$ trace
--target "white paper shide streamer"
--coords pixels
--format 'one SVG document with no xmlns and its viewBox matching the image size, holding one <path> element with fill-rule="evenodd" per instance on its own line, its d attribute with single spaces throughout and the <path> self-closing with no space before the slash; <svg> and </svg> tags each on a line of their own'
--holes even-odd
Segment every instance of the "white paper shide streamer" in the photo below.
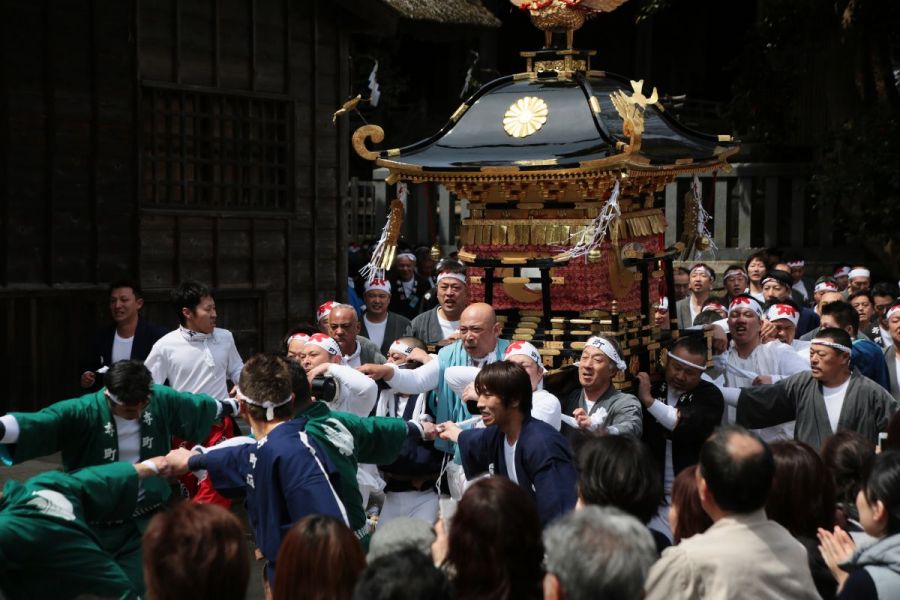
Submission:
<svg viewBox="0 0 900 600">
<path fill-rule="evenodd" d="M 610 197 L 598 215 L 590 225 L 582 231 L 575 246 L 556 256 L 555 260 L 567 260 L 585 256 L 587 261 L 587 256 L 592 250 L 600 248 L 608 236 L 612 227 L 621 214 L 621 210 L 618 201 L 620 190 L 620 184 L 617 179 Z"/>
</svg>

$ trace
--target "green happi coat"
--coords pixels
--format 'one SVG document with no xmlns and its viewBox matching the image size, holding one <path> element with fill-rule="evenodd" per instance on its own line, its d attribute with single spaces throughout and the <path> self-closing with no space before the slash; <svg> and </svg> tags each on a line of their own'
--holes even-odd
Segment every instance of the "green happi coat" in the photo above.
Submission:
<svg viewBox="0 0 900 600">
<path fill-rule="evenodd" d="M 114 419 L 102 390 L 79 398 L 59 402 L 35 413 L 10 413 L 18 421 L 20 432 L 17 444 L 0 445 L 0 457 L 9 465 L 61 451 L 64 470 L 70 471 L 89 466 L 108 464 L 119 460 L 118 436 Z M 176 391 L 168 387 L 154 384 L 149 403 L 140 418 L 140 460 L 166 455 L 170 449 L 173 436 L 199 443 L 208 435 L 219 409 L 219 403 L 209 396 Z M 151 515 L 170 495 L 169 485 L 161 479 L 152 478 L 142 482 L 141 497 L 131 518 L 123 520 L 96 519 L 91 524 L 103 547 L 112 554 L 123 569 L 142 591 L 143 583 L 140 549 L 140 539 Z"/>
<path fill-rule="evenodd" d="M 84 594 L 107 598 L 137 598 L 139 590 L 109 554 L 103 550 L 88 521 L 98 519 L 111 520 L 128 518 L 135 509 L 138 492 L 138 476 L 132 464 L 120 463 L 86 468 L 70 474 L 55 471 L 43 473 L 23 483 L 12 481 L 6 482 L 0 502 L 0 588 L 5 598 L 31 600 L 69 598 Z"/>
<path fill-rule="evenodd" d="M 306 431 L 323 449 L 340 473 L 340 481 L 335 490 L 345 507 L 350 525 L 367 549 L 369 538 L 366 515 L 356 477 L 358 463 L 389 464 L 396 460 L 408 433 L 407 423 L 402 419 L 383 417 L 371 417 L 365 418 L 349 413 L 333 411 L 323 402 L 315 401 L 295 416 L 308 419 Z"/>
</svg>

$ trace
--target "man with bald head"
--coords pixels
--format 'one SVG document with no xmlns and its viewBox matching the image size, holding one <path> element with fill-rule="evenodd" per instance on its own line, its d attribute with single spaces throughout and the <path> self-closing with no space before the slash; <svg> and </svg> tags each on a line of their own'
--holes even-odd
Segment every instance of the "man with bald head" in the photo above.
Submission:
<svg viewBox="0 0 900 600">
<path fill-rule="evenodd" d="M 460 398 L 452 389 L 444 376 L 446 368 L 454 366 L 474 366 L 479 368 L 502 359 L 510 341 L 499 338 L 500 328 L 493 308 L 484 302 L 467 305 L 460 316 L 459 339 L 441 349 L 436 358 L 415 370 L 398 369 L 396 365 L 382 365 L 364 364 L 359 370 L 375 379 L 383 379 L 398 394 L 416 394 L 434 390 L 429 399 L 429 405 L 432 409 L 437 423 L 451 421 L 458 423 L 470 419 L 472 415 Z M 444 452 L 454 454 L 456 445 L 446 440 L 436 440 L 435 447 Z"/>
<path fill-rule="evenodd" d="M 714 523 L 706 532 L 689 538 L 663 551 L 661 558 L 651 568 L 645 584 L 646 599 L 717 598 L 725 599 L 750 598 L 819 598 L 810 572 L 806 548 L 778 523 L 767 518 L 765 508 L 775 469 L 771 450 L 758 436 L 740 426 L 720 427 L 702 446 L 696 478 L 701 505 Z"/>
<path fill-rule="evenodd" d="M 343 364 L 353 367 L 358 367 L 362 364 L 369 363 L 383 364 L 387 359 L 379 352 L 379 348 L 373 342 L 359 334 L 361 328 L 355 308 L 347 304 L 334 304 L 328 317 L 328 321 L 331 336 L 340 346 Z"/>
</svg>

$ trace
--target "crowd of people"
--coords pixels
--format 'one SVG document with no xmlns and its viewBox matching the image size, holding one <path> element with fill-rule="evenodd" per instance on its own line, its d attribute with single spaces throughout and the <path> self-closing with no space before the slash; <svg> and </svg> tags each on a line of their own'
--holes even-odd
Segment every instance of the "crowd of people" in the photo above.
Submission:
<svg viewBox="0 0 900 600">
<path fill-rule="evenodd" d="M 810 283 L 800 259 L 783 262 L 771 253 L 758 253 L 721 274 L 702 262 L 676 272 L 674 307 L 664 299 L 652 307 L 657 326 L 673 330 L 659 375 L 629 374 L 632 393 L 617 386 L 628 366 L 615 337 L 594 334 L 585 341 L 576 367 L 548 374 L 540 351 L 528 341 L 505 339 L 493 307 L 470 299 L 466 267 L 452 258 L 434 262 L 426 253 L 401 252 L 386 277 L 349 283 L 350 303 L 324 302 L 313 318 L 287 332 L 280 347 L 242 360 L 230 332 L 218 326 L 214 293 L 201 282 L 185 281 L 170 293 L 178 327 L 168 332 L 141 318 L 141 286 L 124 280 L 110 286 L 111 325 L 98 332 L 83 360 L 80 397 L 56 403 L 38 412 L 0 415 L 0 458 L 9 465 L 60 452 L 63 469 L 5 485 L 0 502 L 0 589 L 7 597 L 244 598 L 252 568 L 261 569 L 266 597 L 339 599 L 488 598 L 900 598 L 900 364 L 900 301 L 895 283 L 872 283 L 869 269 L 848 266 Z"/>
</svg>

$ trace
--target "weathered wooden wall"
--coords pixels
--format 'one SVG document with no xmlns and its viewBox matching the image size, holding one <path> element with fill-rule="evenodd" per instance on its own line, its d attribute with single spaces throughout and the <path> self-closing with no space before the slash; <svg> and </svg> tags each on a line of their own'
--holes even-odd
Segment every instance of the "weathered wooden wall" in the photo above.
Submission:
<svg viewBox="0 0 900 600">
<path fill-rule="evenodd" d="M 78 354 L 95 329 L 107 321 L 106 284 L 126 274 L 139 278 L 147 293 L 147 316 L 170 327 L 176 320 L 166 302 L 168 290 L 180 280 L 195 277 L 216 287 L 221 325 L 234 331 L 243 355 L 275 347 L 284 330 L 294 321 L 311 319 L 317 302 L 345 294 L 339 211 L 347 179 L 346 131 L 331 126 L 331 112 L 345 99 L 347 88 L 347 36 L 342 15 L 328 3 L 280 0 L 3 0 L 0 4 L 0 149 L 0 333 L 5 345 L 0 367 L 0 410 L 30 410 L 76 393 Z"/>
</svg>

